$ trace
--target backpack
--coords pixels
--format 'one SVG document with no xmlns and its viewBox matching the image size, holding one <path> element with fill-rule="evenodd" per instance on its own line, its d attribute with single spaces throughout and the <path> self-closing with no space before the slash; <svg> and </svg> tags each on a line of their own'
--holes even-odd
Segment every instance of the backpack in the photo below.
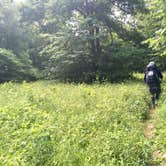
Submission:
<svg viewBox="0 0 166 166">
<path fill-rule="evenodd" d="M 151 71 L 147 71 L 146 76 L 146 83 L 149 84 L 155 84 L 159 82 L 159 78 L 157 72 L 154 70 L 149 70 Z"/>
</svg>

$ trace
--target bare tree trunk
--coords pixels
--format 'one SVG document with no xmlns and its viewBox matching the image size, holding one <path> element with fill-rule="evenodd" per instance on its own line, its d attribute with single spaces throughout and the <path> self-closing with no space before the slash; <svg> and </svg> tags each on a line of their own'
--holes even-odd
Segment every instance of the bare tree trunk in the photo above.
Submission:
<svg viewBox="0 0 166 166">
<path fill-rule="evenodd" d="M 90 41 L 91 51 L 93 55 L 94 57 L 96 53 L 96 49 L 95 38 L 95 29 L 93 28 L 91 28 L 89 32 L 90 36 Z"/>
<path fill-rule="evenodd" d="M 101 52 L 100 40 L 99 35 L 99 27 L 96 27 L 96 51 L 98 56 L 100 56 Z"/>
<path fill-rule="evenodd" d="M 99 58 L 101 54 L 100 38 L 99 37 L 99 27 L 92 27 L 92 30 L 91 28 L 89 32 L 90 36 L 90 43 L 91 51 L 93 59 L 91 60 L 93 60 L 93 64 L 94 72 L 97 74 L 99 66 Z"/>
</svg>

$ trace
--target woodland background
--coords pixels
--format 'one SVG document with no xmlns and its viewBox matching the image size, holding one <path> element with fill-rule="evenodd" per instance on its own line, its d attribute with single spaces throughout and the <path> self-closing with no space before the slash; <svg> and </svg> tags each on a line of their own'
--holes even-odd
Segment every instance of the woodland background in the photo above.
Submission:
<svg viewBox="0 0 166 166">
<path fill-rule="evenodd" d="M 133 73 L 138 72 L 144 72 L 145 65 L 151 60 L 155 60 L 163 71 L 166 67 L 166 59 L 164 55 L 166 55 L 166 5 L 164 0 L 74 0 L 25 0 L 20 2 L 11 0 L 0 0 L 0 82 L 15 80 L 16 81 L 27 80 L 31 81 L 41 79 L 54 79 L 67 82 L 82 82 L 91 83 L 94 81 L 108 81 L 115 82 L 123 80 L 127 78 L 131 78 Z"/>
</svg>

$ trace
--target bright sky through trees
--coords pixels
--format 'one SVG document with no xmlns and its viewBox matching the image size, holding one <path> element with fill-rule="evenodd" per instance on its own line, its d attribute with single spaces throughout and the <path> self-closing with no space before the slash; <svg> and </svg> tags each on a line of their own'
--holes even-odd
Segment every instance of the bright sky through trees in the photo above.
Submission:
<svg viewBox="0 0 166 166">
<path fill-rule="evenodd" d="M 22 2 L 26 0 L 24 0 L 14 0 L 14 2 Z"/>
<path fill-rule="evenodd" d="M 133 72 L 143 72 L 146 65 L 153 57 L 159 54 L 166 55 L 165 24 L 165 10 L 163 0 L 152 0 L 155 1 L 148 4 L 152 6 L 149 10 L 145 8 L 146 4 L 145 0 L 0 0 L 0 53 L 1 57 L 0 62 L 0 82 L 9 80 L 34 79 L 57 79 L 69 82 L 83 82 L 92 83 L 96 78 L 100 81 L 106 80 L 114 82 L 124 80 L 131 76 Z M 156 12 L 158 8 L 163 12 Z M 8 57 L 12 57 L 8 64 Z M 165 64 L 162 63 L 165 70 Z M 149 42 L 151 47 L 148 47 Z M 153 54 L 153 51 L 158 52 Z M 2 60 L 2 54 L 4 58 Z"/>
</svg>

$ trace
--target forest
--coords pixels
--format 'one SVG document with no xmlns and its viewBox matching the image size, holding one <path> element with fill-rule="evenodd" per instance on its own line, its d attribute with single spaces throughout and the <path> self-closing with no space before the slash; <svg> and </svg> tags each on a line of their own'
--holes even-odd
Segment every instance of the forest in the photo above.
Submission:
<svg viewBox="0 0 166 166">
<path fill-rule="evenodd" d="M 80 82 L 91 83 L 95 81 L 104 82 L 102 81 L 118 82 L 132 77 L 133 73 L 138 72 L 143 72 L 148 62 L 153 60 L 160 66 L 163 71 L 166 67 L 166 62 L 165 58 L 166 50 L 165 43 L 166 45 L 166 12 L 165 1 L 161 0 L 71 0 L 0 0 L 0 53 L 1 57 L 0 64 L 0 82 L 11 81 L 23 81 L 21 80 L 33 81 L 41 79 L 54 80 L 58 80 L 64 82 Z"/>
<path fill-rule="evenodd" d="M 166 166 L 166 161 L 166 76 L 166 0 L 0 0 L 0 166 Z M 149 62 L 157 65 L 161 71 L 157 86 L 148 89 L 144 81 L 145 68 Z M 155 89 L 155 95 L 151 90 Z"/>
</svg>

